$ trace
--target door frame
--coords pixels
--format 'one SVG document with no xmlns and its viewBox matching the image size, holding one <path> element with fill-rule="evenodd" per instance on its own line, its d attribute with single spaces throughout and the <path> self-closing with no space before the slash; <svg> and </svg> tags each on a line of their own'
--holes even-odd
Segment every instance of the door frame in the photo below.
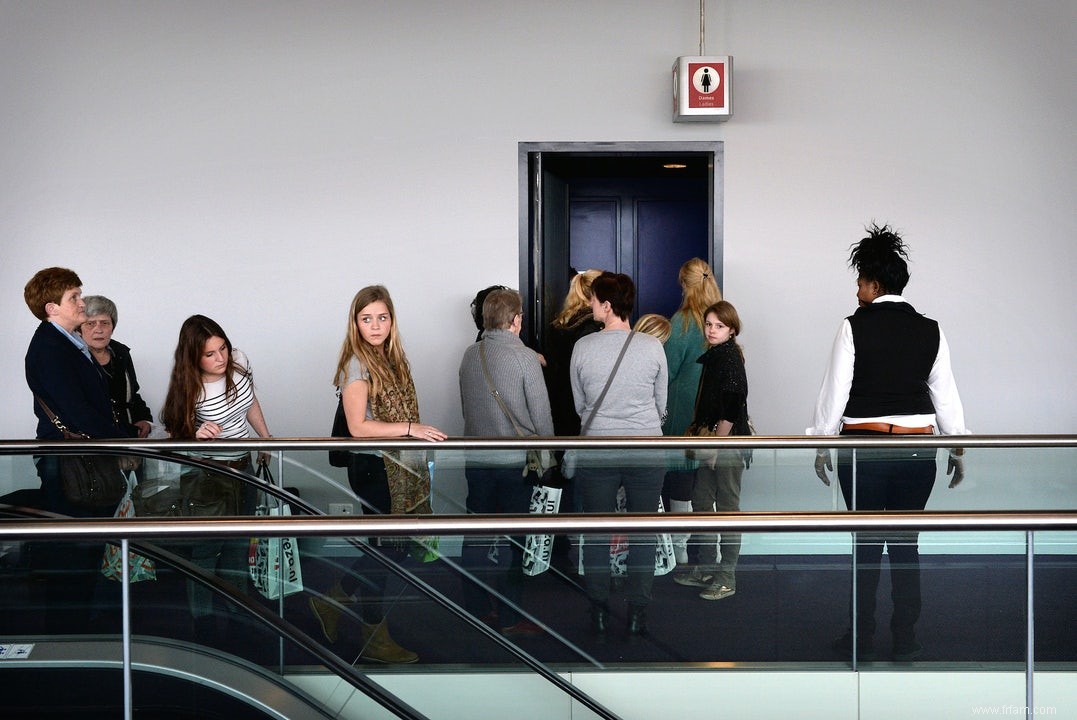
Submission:
<svg viewBox="0 0 1077 720">
<path fill-rule="evenodd" d="M 646 155 L 650 156 L 696 154 L 709 155 L 708 180 L 709 194 L 709 261 L 720 288 L 724 286 L 724 141 L 574 142 L 564 142 L 519 142 L 518 149 L 519 289 L 524 301 L 524 322 L 527 333 L 526 341 L 533 346 L 542 335 L 542 329 L 550 321 L 543 306 L 543 266 L 542 243 L 538 241 L 543 235 L 543 201 L 541 183 L 532 181 L 533 171 L 542 169 L 542 155 L 547 154 L 622 156 Z"/>
</svg>

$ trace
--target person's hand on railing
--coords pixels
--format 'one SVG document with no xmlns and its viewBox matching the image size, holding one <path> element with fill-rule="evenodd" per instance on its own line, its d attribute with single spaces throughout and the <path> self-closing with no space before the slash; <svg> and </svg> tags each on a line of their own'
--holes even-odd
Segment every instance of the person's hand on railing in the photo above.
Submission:
<svg viewBox="0 0 1077 720">
<path fill-rule="evenodd" d="M 950 450 L 947 468 L 947 475 L 952 477 L 948 487 L 952 489 L 962 482 L 965 473 L 964 469 L 963 448 L 955 448 Z"/>
<path fill-rule="evenodd" d="M 830 486 L 831 482 L 826 472 L 828 470 L 833 471 L 833 466 L 830 451 L 825 449 L 816 451 L 814 466 L 815 472 L 825 486 Z"/>
</svg>

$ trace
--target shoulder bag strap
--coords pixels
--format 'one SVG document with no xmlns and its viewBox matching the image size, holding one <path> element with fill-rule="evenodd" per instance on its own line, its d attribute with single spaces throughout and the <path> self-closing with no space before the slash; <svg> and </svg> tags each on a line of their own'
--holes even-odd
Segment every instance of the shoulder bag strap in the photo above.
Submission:
<svg viewBox="0 0 1077 720">
<path fill-rule="evenodd" d="M 509 420 L 518 436 L 524 437 L 524 433 L 502 398 L 494 385 L 488 369 L 484 341 L 479 341 L 481 364 L 486 383 L 491 394 L 497 401 L 501 409 Z"/>
<path fill-rule="evenodd" d="M 585 434 L 589 428 L 609 389 L 622 361 L 628 346 L 635 334 L 634 330 L 629 333 L 608 378 L 606 383 L 586 421 L 581 428 L 581 435 Z"/>
<path fill-rule="evenodd" d="M 35 393 L 34 395 L 35 399 L 44 411 L 46 415 L 54 426 L 62 432 L 64 439 L 71 439 L 75 438 L 84 439 L 89 439 L 88 435 L 73 432 L 68 429 L 43 400 L 42 398 Z"/>
</svg>

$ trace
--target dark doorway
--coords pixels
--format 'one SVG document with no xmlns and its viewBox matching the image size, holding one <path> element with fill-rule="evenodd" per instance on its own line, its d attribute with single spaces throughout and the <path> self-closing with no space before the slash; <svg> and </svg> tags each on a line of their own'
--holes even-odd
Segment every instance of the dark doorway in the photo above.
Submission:
<svg viewBox="0 0 1077 720">
<path fill-rule="evenodd" d="M 544 346 L 544 330 L 560 309 L 572 272 L 593 268 L 630 274 L 637 285 L 637 302 L 633 318 L 653 311 L 669 317 L 681 303 L 677 272 L 685 260 L 698 256 L 709 260 L 721 284 L 721 179 L 722 143 L 520 143 L 520 241 L 521 245 L 520 286 L 525 302 L 525 340 L 534 347 Z"/>
</svg>

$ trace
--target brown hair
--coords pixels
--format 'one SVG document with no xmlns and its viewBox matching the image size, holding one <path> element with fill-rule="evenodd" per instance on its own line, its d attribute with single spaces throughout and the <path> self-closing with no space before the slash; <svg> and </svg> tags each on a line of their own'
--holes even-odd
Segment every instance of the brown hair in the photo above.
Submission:
<svg viewBox="0 0 1077 720">
<path fill-rule="evenodd" d="M 45 321 L 48 317 L 44 307 L 49 303 L 59 304 L 68 290 L 81 287 L 82 282 L 77 274 L 72 270 L 60 267 L 50 267 L 39 271 L 29 280 L 24 288 L 24 299 L 31 312 L 40 320 Z"/>
<path fill-rule="evenodd" d="M 345 336 L 341 349 L 333 382 L 337 387 L 341 387 L 347 375 L 347 367 L 353 357 L 358 358 L 370 373 L 370 383 L 369 402 L 373 400 L 385 385 L 405 386 L 410 378 L 410 367 L 402 346 L 394 307 L 388 289 L 381 285 L 366 286 L 358 291 L 351 302 Z M 380 347 L 373 346 L 364 340 L 358 328 L 357 318 L 361 310 L 379 300 L 386 305 L 391 321 L 388 337 Z"/>
<path fill-rule="evenodd" d="M 741 334 L 741 321 L 738 313 L 735 307 L 727 301 L 723 300 L 708 306 L 704 313 L 704 318 L 713 313 L 718 319 L 721 322 L 732 330 L 731 339 L 744 361 L 744 355 L 743 350 L 736 340 L 737 336 Z"/>
<path fill-rule="evenodd" d="M 207 341 L 214 337 L 219 337 L 224 341 L 228 351 L 228 361 L 225 373 L 226 390 L 225 395 L 226 401 L 234 398 L 237 392 L 233 373 L 247 374 L 247 370 L 235 363 L 232 344 L 221 326 L 213 320 L 203 315 L 194 315 L 183 321 L 174 355 L 174 362 L 165 401 L 160 415 L 162 422 L 171 437 L 181 439 L 195 438 L 195 405 L 204 392 L 200 363 Z"/>
<path fill-rule="evenodd" d="M 512 323 L 516 315 L 522 312 L 522 300 L 520 295 L 517 291 L 512 289 L 502 288 L 491 291 L 484 300 L 482 310 L 484 329 L 488 330 L 508 328 Z"/>
</svg>

